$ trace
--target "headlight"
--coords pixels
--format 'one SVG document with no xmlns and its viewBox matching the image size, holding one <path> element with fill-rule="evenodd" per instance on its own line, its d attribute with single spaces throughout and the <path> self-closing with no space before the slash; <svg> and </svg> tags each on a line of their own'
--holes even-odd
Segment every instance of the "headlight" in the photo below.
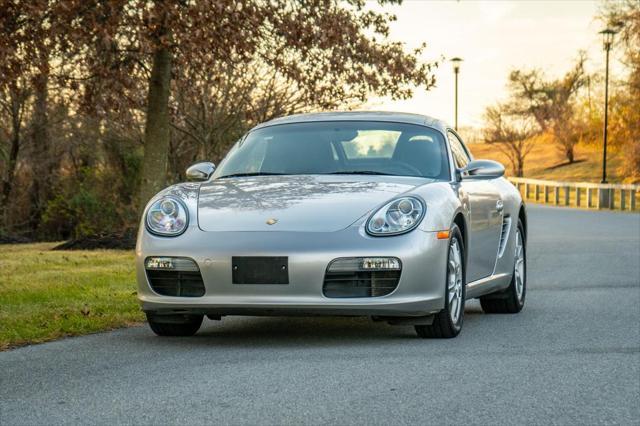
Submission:
<svg viewBox="0 0 640 426">
<path fill-rule="evenodd" d="M 372 215 L 367 222 L 366 229 L 368 233 L 375 236 L 394 235 L 405 233 L 410 231 L 416 227 L 424 216 L 426 209 L 423 201 L 416 197 L 408 196 L 396 199 L 388 203 Z"/>
<path fill-rule="evenodd" d="M 177 236 L 184 232 L 188 224 L 188 213 L 186 208 L 182 202 L 176 198 L 170 197 L 164 197 L 154 202 L 149 208 L 146 217 L 146 224 L 149 231 L 155 234 L 165 236 Z"/>
</svg>

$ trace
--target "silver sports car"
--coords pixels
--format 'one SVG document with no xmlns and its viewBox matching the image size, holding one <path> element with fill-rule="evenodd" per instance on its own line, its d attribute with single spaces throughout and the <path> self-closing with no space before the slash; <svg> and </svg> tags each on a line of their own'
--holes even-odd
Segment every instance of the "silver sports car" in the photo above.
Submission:
<svg viewBox="0 0 640 426">
<path fill-rule="evenodd" d="M 325 315 L 366 316 L 395 325 L 412 325 L 420 337 L 455 337 L 461 330 L 466 299 L 478 298 L 485 313 L 518 313 L 525 303 L 527 214 L 519 192 L 503 177 L 504 168 L 494 161 L 474 160 L 457 133 L 441 121 L 420 115 L 395 113 L 351 112 L 306 114 L 276 119 L 256 126 L 233 146 L 217 169 L 211 162 L 198 163 L 187 169 L 187 177 L 193 182 L 174 185 L 158 193 L 145 208 L 136 247 L 138 296 L 152 330 L 159 335 L 193 335 L 200 327 L 204 316 L 218 320 L 227 315 Z"/>
</svg>

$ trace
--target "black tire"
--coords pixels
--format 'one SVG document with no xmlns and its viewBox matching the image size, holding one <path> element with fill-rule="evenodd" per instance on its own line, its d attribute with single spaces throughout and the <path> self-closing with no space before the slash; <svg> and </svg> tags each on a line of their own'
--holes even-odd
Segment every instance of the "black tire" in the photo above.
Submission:
<svg viewBox="0 0 640 426">
<path fill-rule="evenodd" d="M 415 325 L 415 330 L 418 336 L 424 338 L 452 338 L 458 335 L 461 330 L 464 316 L 464 312 L 466 289 L 466 273 L 464 240 L 458 227 L 454 224 L 450 231 L 449 247 L 447 258 L 447 272 L 445 276 L 445 308 L 435 315 L 431 325 Z M 452 301 L 450 301 L 449 293 L 449 267 L 451 248 L 454 242 L 459 245 L 461 261 L 460 263 L 461 273 L 461 293 L 459 313 L 456 322 L 452 320 L 451 307 Z"/>
<path fill-rule="evenodd" d="M 516 287 L 516 263 L 514 258 L 514 271 L 510 285 L 506 290 L 491 294 L 480 298 L 480 303 L 484 312 L 488 314 L 512 314 L 520 312 L 524 306 L 526 294 L 526 242 L 523 224 L 519 219 L 517 231 L 521 237 L 524 273 L 522 277 L 522 288 L 521 297 L 519 297 Z"/>
<path fill-rule="evenodd" d="M 147 321 L 152 331 L 159 336 L 191 336 L 197 333 L 202 323 L 203 319 L 203 315 L 196 315 L 164 316 L 158 317 L 151 314 L 147 313 Z"/>
</svg>

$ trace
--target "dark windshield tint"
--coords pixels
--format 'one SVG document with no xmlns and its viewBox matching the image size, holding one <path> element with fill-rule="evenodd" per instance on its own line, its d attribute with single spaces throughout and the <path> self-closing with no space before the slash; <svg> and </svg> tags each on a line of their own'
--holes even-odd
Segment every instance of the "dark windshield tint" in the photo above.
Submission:
<svg viewBox="0 0 640 426">
<path fill-rule="evenodd" d="M 286 124 L 262 128 L 251 132 L 233 147 L 214 175 L 215 178 L 238 175 L 281 174 L 377 174 L 423 177 L 449 181 L 449 170 L 444 139 L 437 130 L 417 125 L 379 122 L 354 122 L 319 122 Z"/>
</svg>

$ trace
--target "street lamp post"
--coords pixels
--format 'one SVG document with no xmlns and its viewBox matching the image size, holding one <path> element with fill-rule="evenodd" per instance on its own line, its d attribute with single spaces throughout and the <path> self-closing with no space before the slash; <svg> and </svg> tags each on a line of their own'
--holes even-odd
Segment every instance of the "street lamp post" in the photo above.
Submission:
<svg viewBox="0 0 640 426">
<path fill-rule="evenodd" d="M 603 141 L 603 154 L 602 177 L 602 183 L 607 183 L 606 174 L 607 150 L 608 122 L 608 92 L 609 70 L 609 58 L 615 32 L 614 30 L 608 28 L 600 32 L 603 37 L 603 44 L 606 54 L 605 77 L 605 103 L 604 118 Z"/>
<path fill-rule="evenodd" d="M 458 77 L 460 69 L 460 64 L 463 60 L 459 57 L 455 57 L 450 60 L 452 61 L 455 78 L 455 104 L 454 127 L 457 132 L 458 129 Z"/>
</svg>

